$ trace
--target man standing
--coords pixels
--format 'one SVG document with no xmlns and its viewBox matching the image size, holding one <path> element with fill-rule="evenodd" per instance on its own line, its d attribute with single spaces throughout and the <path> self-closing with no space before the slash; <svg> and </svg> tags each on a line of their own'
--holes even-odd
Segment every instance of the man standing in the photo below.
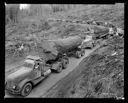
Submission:
<svg viewBox="0 0 128 103">
<path fill-rule="evenodd" d="M 24 47 L 22 43 L 20 47 L 19 46 L 19 51 L 21 51 Z"/>
<path fill-rule="evenodd" d="M 112 36 L 114 35 L 114 30 L 113 26 L 110 26 L 109 29 L 109 35 Z"/>
<path fill-rule="evenodd" d="M 116 35 L 119 36 L 123 36 L 124 34 L 124 30 L 120 29 L 122 28 L 117 28 Z"/>
<path fill-rule="evenodd" d="M 24 45 L 23 42 L 19 48 L 18 47 L 19 55 L 21 55 L 23 54 Z"/>
<path fill-rule="evenodd" d="M 108 23 L 106 22 L 104 24 L 106 28 L 108 25 Z"/>
</svg>

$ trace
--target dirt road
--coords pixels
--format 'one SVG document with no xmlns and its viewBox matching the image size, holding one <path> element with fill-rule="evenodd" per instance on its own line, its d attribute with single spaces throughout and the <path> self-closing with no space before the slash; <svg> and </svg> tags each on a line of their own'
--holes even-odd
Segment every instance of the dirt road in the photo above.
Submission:
<svg viewBox="0 0 128 103">
<path fill-rule="evenodd" d="M 44 93 L 52 87 L 60 80 L 63 78 L 69 73 L 73 71 L 73 68 L 74 70 L 76 66 L 80 63 L 82 59 L 86 57 L 96 49 L 100 46 L 97 46 L 91 50 L 87 50 L 85 51 L 85 55 L 81 58 L 80 59 L 70 58 L 69 60 L 69 64 L 67 68 L 68 69 L 63 70 L 62 72 L 57 74 L 58 73 L 53 73 L 48 77 L 42 81 L 42 82 L 35 86 L 30 94 L 30 95 L 27 96 L 27 98 L 29 98 L 33 97 L 31 98 L 36 97 L 34 98 L 38 97 L 37 98 L 44 94 Z M 16 96 L 9 94 L 6 92 L 5 93 L 5 98 L 12 98 L 10 97 L 15 98 L 20 98 L 20 96 Z"/>
</svg>

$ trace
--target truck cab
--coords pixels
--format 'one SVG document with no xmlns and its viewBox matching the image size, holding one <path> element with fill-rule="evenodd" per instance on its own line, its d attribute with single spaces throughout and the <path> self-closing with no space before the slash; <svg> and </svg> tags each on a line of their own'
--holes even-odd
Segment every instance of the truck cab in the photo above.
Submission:
<svg viewBox="0 0 128 103">
<path fill-rule="evenodd" d="M 89 48 L 92 49 L 95 45 L 94 40 L 93 40 L 91 35 L 87 35 L 85 39 L 83 41 L 81 45 L 83 49 Z"/>
<path fill-rule="evenodd" d="M 18 70 L 8 75 L 8 78 L 7 76 L 5 87 L 7 88 L 5 88 L 9 93 L 14 94 L 22 94 L 20 95 L 25 96 L 29 95 L 29 94 L 31 91 L 34 85 L 36 85 L 38 83 L 47 76 L 51 73 L 51 66 L 46 64 L 45 65 L 44 59 L 43 61 L 40 57 L 34 56 L 28 56 L 25 60 L 23 64 L 23 66 L 22 64 L 19 68 L 18 66 Z"/>
<path fill-rule="evenodd" d="M 51 65 L 47 64 L 46 64 L 45 60 L 41 58 L 38 56 L 28 56 L 26 61 L 29 60 L 33 60 L 34 62 L 33 70 L 37 72 L 37 77 L 44 76 L 46 76 L 46 72 L 45 74 L 46 71 L 51 69 Z"/>
</svg>

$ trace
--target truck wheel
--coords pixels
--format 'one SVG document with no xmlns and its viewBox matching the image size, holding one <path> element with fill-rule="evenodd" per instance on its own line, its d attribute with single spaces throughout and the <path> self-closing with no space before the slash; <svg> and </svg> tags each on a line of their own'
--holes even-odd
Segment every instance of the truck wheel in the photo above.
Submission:
<svg viewBox="0 0 128 103">
<path fill-rule="evenodd" d="M 83 57 L 82 56 L 81 52 L 79 51 L 76 52 L 76 57 L 79 58 Z"/>
<path fill-rule="evenodd" d="M 63 62 L 63 69 L 66 69 L 68 64 L 69 64 L 69 59 L 65 59 Z"/>
<path fill-rule="evenodd" d="M 21 91 L 21 95 L 24 97 L 29 95 L 32 89 L 32 84 L 30 83 L 26 83 L 23 87 Z"/>
<path fill-rule="evenodd" d="M 62 64 L 60 63 L 57 68 L 56 72 L 59 73 L 62 71 Z"/>
<path fill-rule="evenodd" d="M 80 51 L 83 53 L 81 53 L 83 57 L 85 54 L 85 50 Z"/>
<path fill-rule="evenodd" d="M 93 47 L 97 46 L 95 44 L 95 43 L 92 43 Z"/>
<path fill-rule="evenodd" d="M 94 45 L 92 42 L 91 49 L 93 49 Z"/>
</svg>

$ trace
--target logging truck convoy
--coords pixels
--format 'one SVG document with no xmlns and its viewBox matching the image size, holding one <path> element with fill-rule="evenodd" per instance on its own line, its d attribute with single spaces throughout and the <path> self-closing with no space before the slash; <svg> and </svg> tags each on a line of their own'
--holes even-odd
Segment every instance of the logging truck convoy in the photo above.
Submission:
<svg viewBox="0 0 128 103">
<path fill-rule="evenodd" d="M 50 74 L 53 72 L 61 73 L 62 69 L 66 69 L 68 64 L 69 64 L 69 60 L 67 56 L 68 52 L 76 53 L 74 54 L 78 56 L 76 57 L 80 57 L 84 53 L 80 48 L 76 47 L 79 46 L 81 42 L 79 37 L 72 37 L 74 38 L 69 38 L 65 40 L 48 41 L 44 43 L 42 43 L 44 46 L 43 50 L 44 50 L 42 54 L 40 55 L 30 55 L 26 57 L 23 64 L 17 67 L 16 71 L 15 71 L 7 76 L 5 80 L 5 88 L 9 93 L 14 94 L 19 94 L 24 97 L 29 95 L 31 91 L 34 86 L 35 85 L 40 82 Z M 71 50 L 72 48 L 72 52 Z"/>
</svg>

